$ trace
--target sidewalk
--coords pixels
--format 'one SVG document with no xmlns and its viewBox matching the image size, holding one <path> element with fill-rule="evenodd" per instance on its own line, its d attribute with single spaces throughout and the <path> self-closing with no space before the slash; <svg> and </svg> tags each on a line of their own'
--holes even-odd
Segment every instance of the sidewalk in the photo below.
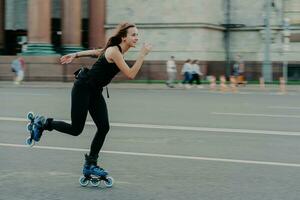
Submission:
<svg viewBox="0 0 300 200">
<path fill-rule="evenodd" d="M 73 84 L 73 82 L 53 82 L 55 81 L 47 82 L 40 81 L 36 82 L 24 82 L 20 85 L 16 85 L 11 81 L 0 81 L 0 88 L 71 88 Z M 110 88 L 123 89 L 148 89 L 171 90 L 185 90 L 184 87 L 177 85 L 173 88 L 168 88 L 165 84 L 161 83 L 155 83 L 151 84 L 143 83 L 138 83 L 132 82 L 134 83 L 111 83 L 107 86 Z M 249 84 L 249 85 L 237 87 L 238 91 L 255 91 L 278 92 L 280 91 L 279 86 L 279 85 L 274 84 L 270 85 L 266 85 L 266 86 L 265 90 L 261 89 L 258 84 Z M 300 85 L 286 85 L 286 89 L 288 93 L 290 91 L 293 92 L 300 92 Z M 205 84 L 203 84 L 204 88 L 202 89 L 198 89 L 194 87 L 188 90 L 197 90 L 201 91 L 202 90 L 206 91 L 210 90 L 209 85 Z M 228 84 L 228 92 L 231 92 L 230 86 Z M 217 87 L 216 91 L 220 91 L 219 86 L 218 84 Z"/>
</svg>

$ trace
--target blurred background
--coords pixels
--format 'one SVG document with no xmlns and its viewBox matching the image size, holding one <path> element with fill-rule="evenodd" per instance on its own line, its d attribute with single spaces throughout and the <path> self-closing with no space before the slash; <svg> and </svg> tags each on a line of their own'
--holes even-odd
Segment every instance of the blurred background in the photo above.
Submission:
<svg viewBox="0 0 300 200">
<path fill-rule="evenodd" d="M 157 82 L 167 79 L 166 62 L 171 56 L 175 57 L 177 72 L 177 80 L 183 79 L 180 72 L 185 59 L 199 60 L 204 81 L 211 76 L 217 76 L 217 81 L 222 74 L 228 78 L 233 72 L 233 67 L 237 60 L 237 56 L 244 64 L 244 77 L 246 81 L 257 83 L 262 76 L 265 82 L 277 83 L 282 76 L 289 83 L 299 83 L 300 77 L 300 0 L 249 0 L 245 1 L 237 0 L 186 0 L 168 0 L 164 1 L 156 0 L 0 0 L 0 80 L 12 80 L 14 75 L 11 71 L 11 62 L 17 57 L 22 56 L 25 62 L 24 81 L 73 81 L 73 71 L 80 65 L 92 65 L 95 59 L 81 58 L 71 65 L 65 66 L 59 64 L 58 60 L 61 55 L 82 50 L 102 47 L 116 25 L 120 22 L 127 21 L 135 23 L 139 29 L 140 35 L 140 44 L 145 41 L 151 42 L 154 46 L 137 78 L 138 81 Z M 140 47 L 140 45 L 125 56 L 128 62 L 133 62 Z M 125 78 L 120 74 L 114 81 L 121 81 Z"/>
</svg>

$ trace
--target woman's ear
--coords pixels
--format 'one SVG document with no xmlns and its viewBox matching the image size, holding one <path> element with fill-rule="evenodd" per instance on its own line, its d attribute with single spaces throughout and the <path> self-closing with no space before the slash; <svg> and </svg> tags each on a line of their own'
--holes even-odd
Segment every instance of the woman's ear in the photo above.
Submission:
<svg viewBox="0 0 300 200">
<path fill-rule="evenodd" d="M 127 36 L 123 36 L 122 38 L 121 36 L 122 41 L 126 41 L 127 40 Z"/>
</svg>

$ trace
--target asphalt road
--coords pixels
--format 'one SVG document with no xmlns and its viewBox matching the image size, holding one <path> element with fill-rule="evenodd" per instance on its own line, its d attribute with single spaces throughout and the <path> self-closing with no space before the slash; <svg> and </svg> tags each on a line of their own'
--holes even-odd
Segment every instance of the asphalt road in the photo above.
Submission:
<svg viewBox="0 0 300 200">
<path fill-rule="evenodd" d="M 88 152 L 89 146 L 96 129 L 89 116 L 83 133 L 77 137 L 70 136 L 56 132 L 45 132 L 40 142 L 33 148 L 28 148 L 23 144 L 27 136 L 25 116 L 29 110 L 57 119 L 70 120 L 70 87 L 53 88 L 52 87 L 0 87 L 0 199 L 18 200 L 23 199 L 75 199 L 107 199 L 138 200 L 143 199 L 226 200 L 244 199 L 249 200 L 295 200 L 300 198 L 300 135 L 299 131 L 300 115 L 299 92 L 294 92 L 283 95 L 258 91 L 242 92 L 236 94 L 194 89 L 188 90 L 178 89 L 172 90 L 139 88 L 141 89 L 122 89 L 115 87 L 109 88 L 110 96 L 107 102 L 111 124 L 111 128 L 101 154 L 100 165 L 108 170 L 115 181 L 113 188 L 97 187 L 81 187 L 78 182 L 83 163 L 84 153 Z"/>
</svg>

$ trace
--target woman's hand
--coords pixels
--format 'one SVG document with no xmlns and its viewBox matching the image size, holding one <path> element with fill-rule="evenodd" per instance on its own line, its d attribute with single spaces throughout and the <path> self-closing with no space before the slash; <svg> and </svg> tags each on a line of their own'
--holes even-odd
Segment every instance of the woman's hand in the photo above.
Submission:
<svg viewBox="0 0 300 200">
<path fill-rule="evenodd" d="M 141 50 L 141 54 L 145 56 L 151 51 L 152 47 L 153 46 L 149 43 L 144 43 L 142 49 Z"/>
<path fill-rule="evenodd" d="M 68 54 L 61 57 L 60 60 L 61 64 L 68 64 L 72 62 L 76 57 L 76 53 L 70 53 L 72 54 Z"/>
</svg>

